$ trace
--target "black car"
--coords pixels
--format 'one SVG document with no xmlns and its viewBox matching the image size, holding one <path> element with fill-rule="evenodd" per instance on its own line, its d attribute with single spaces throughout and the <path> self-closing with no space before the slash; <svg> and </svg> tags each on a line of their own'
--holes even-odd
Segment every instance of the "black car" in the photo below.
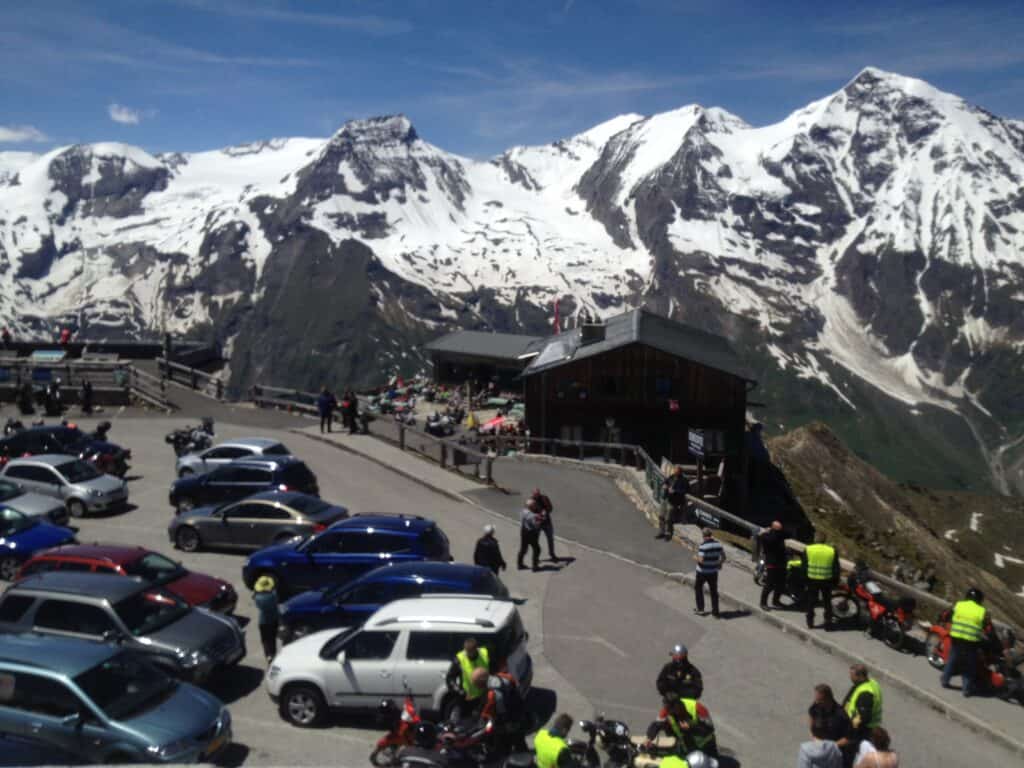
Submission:
<svg viewBox="0 0 1024 768">
<path fill-rule="evenodd" d="M 316 477 L 302 461 L 290 456 L 239 459 L 205 474 L 181 478 L 172 484 L 169 496 L 170 503 L 179 514 L 200 506 L 217 505 L 239 500 L 255 494 L 267 491 L 297 492 L 319 497 L 319 489 Z"/>
<path fill-rule="evenodd" d="M 107 441 L 94 439 L 76 427 L 60 425 L 34 427 L 18 431 L 0 440 L 0 462 L 29 455 L 60 454 L 76 456 L 94 465 L 100 472 L 122 477 L 127 473 L 131 452 L 118 445 Z"/>
<path fill-rule="evenodd" d="M 171 542 L 179 549 L 190 552 L 209 547 L 255 550 L 298 537 L 306 537 L 324 530 L 334 523 L 349 516 L 346 508 L 328 503 L 316 497 L 295 492 L 271 491 L 250 496 L 239 501 L 215 506 L 202 506 L 176 515 L 169 524 L 168 533 Z"/>
</svg>

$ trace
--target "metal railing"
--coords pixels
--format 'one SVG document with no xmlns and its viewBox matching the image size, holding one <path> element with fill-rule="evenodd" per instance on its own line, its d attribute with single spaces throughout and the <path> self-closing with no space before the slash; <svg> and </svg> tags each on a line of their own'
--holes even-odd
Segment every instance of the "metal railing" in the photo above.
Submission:
<svg viewBox="0 0 1024 768">
<path fill-rule="evenodd" d="M 223 400 L 225 388 L 224 383 L 220 376 L 208 373 L 193 367 L 169 360 L 159 356 L 156 360 L 159 372 L 170 382 L 182 384 L 219 400 Z"/>
</svg>

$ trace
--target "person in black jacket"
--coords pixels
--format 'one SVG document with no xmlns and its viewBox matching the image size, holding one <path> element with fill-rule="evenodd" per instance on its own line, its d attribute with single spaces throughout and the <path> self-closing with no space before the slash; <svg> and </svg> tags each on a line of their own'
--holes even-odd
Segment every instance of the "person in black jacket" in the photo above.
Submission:
<svg viewBox="0 0 1024 768">
<path fill-rule="evenodd" d="M 772 606 L 777 608 L 781 606 L 780 598 L 785 586 L 787 557 L 785 542 L 786 537 L 780 521 L 773 521 L 770 528 L 762 529 L 759 535 L 762 553 L 765 564 L 765 580 L 760 597 L 760 607 L 768 611 L 768 598 L 772 595 Z"/>
<path fill-rule="evenodd" d="M 671 654 L 671 660 L 663 666 L 657 678 L 656 685 L 659 694 L 663 697 L 671 696 L 698 699 L 702 696 L 703 688 L 701 672 L 688 660 L 688 651 L 685 645 L 679 644 L 673 647 Z"/>
<path fill-rule="evenodd" d="M 493 525 L 485 525 L 483 535 L 476 543 L 474 554 L 474 565 L 488 568 L 496 575 L 507 567 L 500 550 L 499 543 L 494 534 L 495 530 Z"/>
</svg>

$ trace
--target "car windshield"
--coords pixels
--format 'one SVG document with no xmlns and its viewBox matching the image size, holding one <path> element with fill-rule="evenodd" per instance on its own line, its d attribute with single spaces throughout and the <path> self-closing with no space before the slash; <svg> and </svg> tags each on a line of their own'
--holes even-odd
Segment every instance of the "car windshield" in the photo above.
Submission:
<svg viewBox="0 0 1024 768">
<path fill-rule="evenodd" d="M 445 535 L 434 525 L 423 533 L 423 542 L 424 552 L 429 558 L 436 559 L 443 559 L 448 556 L 449 550 L 449 544 Z"/>
<path fill-rule="evenodd" d="M 290 455 L 290 451 L 281 443 L 278 443 L 265 447 L 262 452 L 265 455 Z"/>
<path fill-rule="evenodd" d="M 6 537 L 11 536 L 31 528 L 36 525 L 38 521 L 25 515 L 19 511 L 6 507 L 0 507 L 0 537 Z"/>
<path fill-rule="evenodd" d="M 285 466 L 281 474 L 284 484 L 290 487 L 301 488 L 315 482 L 315 478 L 310 470 L 302 462 Z"/>
<path fill-rule="evenodd" d="M 73 460 L 57 466 L 57 471 L 70 483 L 77 483 L 84 482 L 98 478 L 100 474 L 92 465 L 80 460 Z"/>
<path fill-rule="evenodd" d="M 150 552 L 130 563 L 125 563 L 123 567 L 126 573 L 131 576 L 136 576 L 148 581 L 160 583 L 174 579 L 185 572 L 182 566 L 159 554 Z"/>
<path fill-rule="evenodd" d="M 23 494 L 19 487 L 15 484 L 5 480 L 0 480 L 0 501 L 6 501 Z"/>
<path fill-rule="evenodd" d="M 511 621 L 497 633 L 495 650 L 499 659 L 505 660 L 512 652 L 516 650 L 525 639 L 525 630 L 518 613 L 514 611 Z"/>
<path fill-rule="evenodd" d="M 77 676 L 74 681 L 84 694 L 111 719 L 119 720 L 137 716 L 158 706 L 168 699 L 177 686 L 177 682 L 135 654 L 128 652 L 123 652 Z"/>
<path fill-rule="evenodd" d="M 330 504 L 311 496 L 298 495 L 289 499 L 286 504 L 290 507 L 296 510 L 305 516 L 314 518 L 322 516 L 330 511 Z"/>
<path fill-rule="evenodd" d="M 326 659 L 336 657 L 344 645 L 352 634 L 359 631 L 360 627 L 351 627 L 343 630 L 332 638 L 321 648 L 320 657 Z"/>
<path fill-rule="evenodd" d="M 60 444 L 66 446 L 76 445 L 85 441 L 87 437 L 76 427 L 65 427 L 55 430 L 51 433 L 54 439 Z"/>
<path fill-rule="evenodd" d="M 180 619 L 190 610 L 187 604 L 169 593 L 164 591 L 148 590 L 150 591 L 136 593 L 114 605 L 116 612 L 133 636 L 144 636 Z"/>
</svg>

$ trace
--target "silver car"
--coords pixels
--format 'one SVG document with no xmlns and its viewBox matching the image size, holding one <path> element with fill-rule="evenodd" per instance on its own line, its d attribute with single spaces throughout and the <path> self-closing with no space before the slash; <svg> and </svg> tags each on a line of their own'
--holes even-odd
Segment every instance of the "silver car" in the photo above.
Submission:
<svg viewBox="0 0 1024 768">
<path fill-rule="evenodd" d="M 66 506 L 51 496 L 26 492 L 14 483 L 8 480 L 0 480 L 0 504 L 20 512 L 28 517 L 43 519 L 56 525 L 63 526 L 67 524 L 69 516 Z"/>
<path fill-rule="evenodd" d="M 120 478 L 100 473 L 91 465 L 71 455 L 45 454 L 29 457 L 13 459 L 6 464 L 0 476 L 15 483 L 24 490 L 38 493 L 60 499 L 72 517 L 81 517 L 88 513 L 118 511 L 126 507 L 128 498 L 127 483 Z"/>
<path fill-rule="evenodd" d="M 266 456 L 271 457 L 292 455 L 289 449 L 280 441 L 268 438 L 252 437 L 228 441 L 202 451 L 179 457 L 176 464 L 176 474 L 180 477 L 203 474 L 237 459 Z"/>
</svg>

